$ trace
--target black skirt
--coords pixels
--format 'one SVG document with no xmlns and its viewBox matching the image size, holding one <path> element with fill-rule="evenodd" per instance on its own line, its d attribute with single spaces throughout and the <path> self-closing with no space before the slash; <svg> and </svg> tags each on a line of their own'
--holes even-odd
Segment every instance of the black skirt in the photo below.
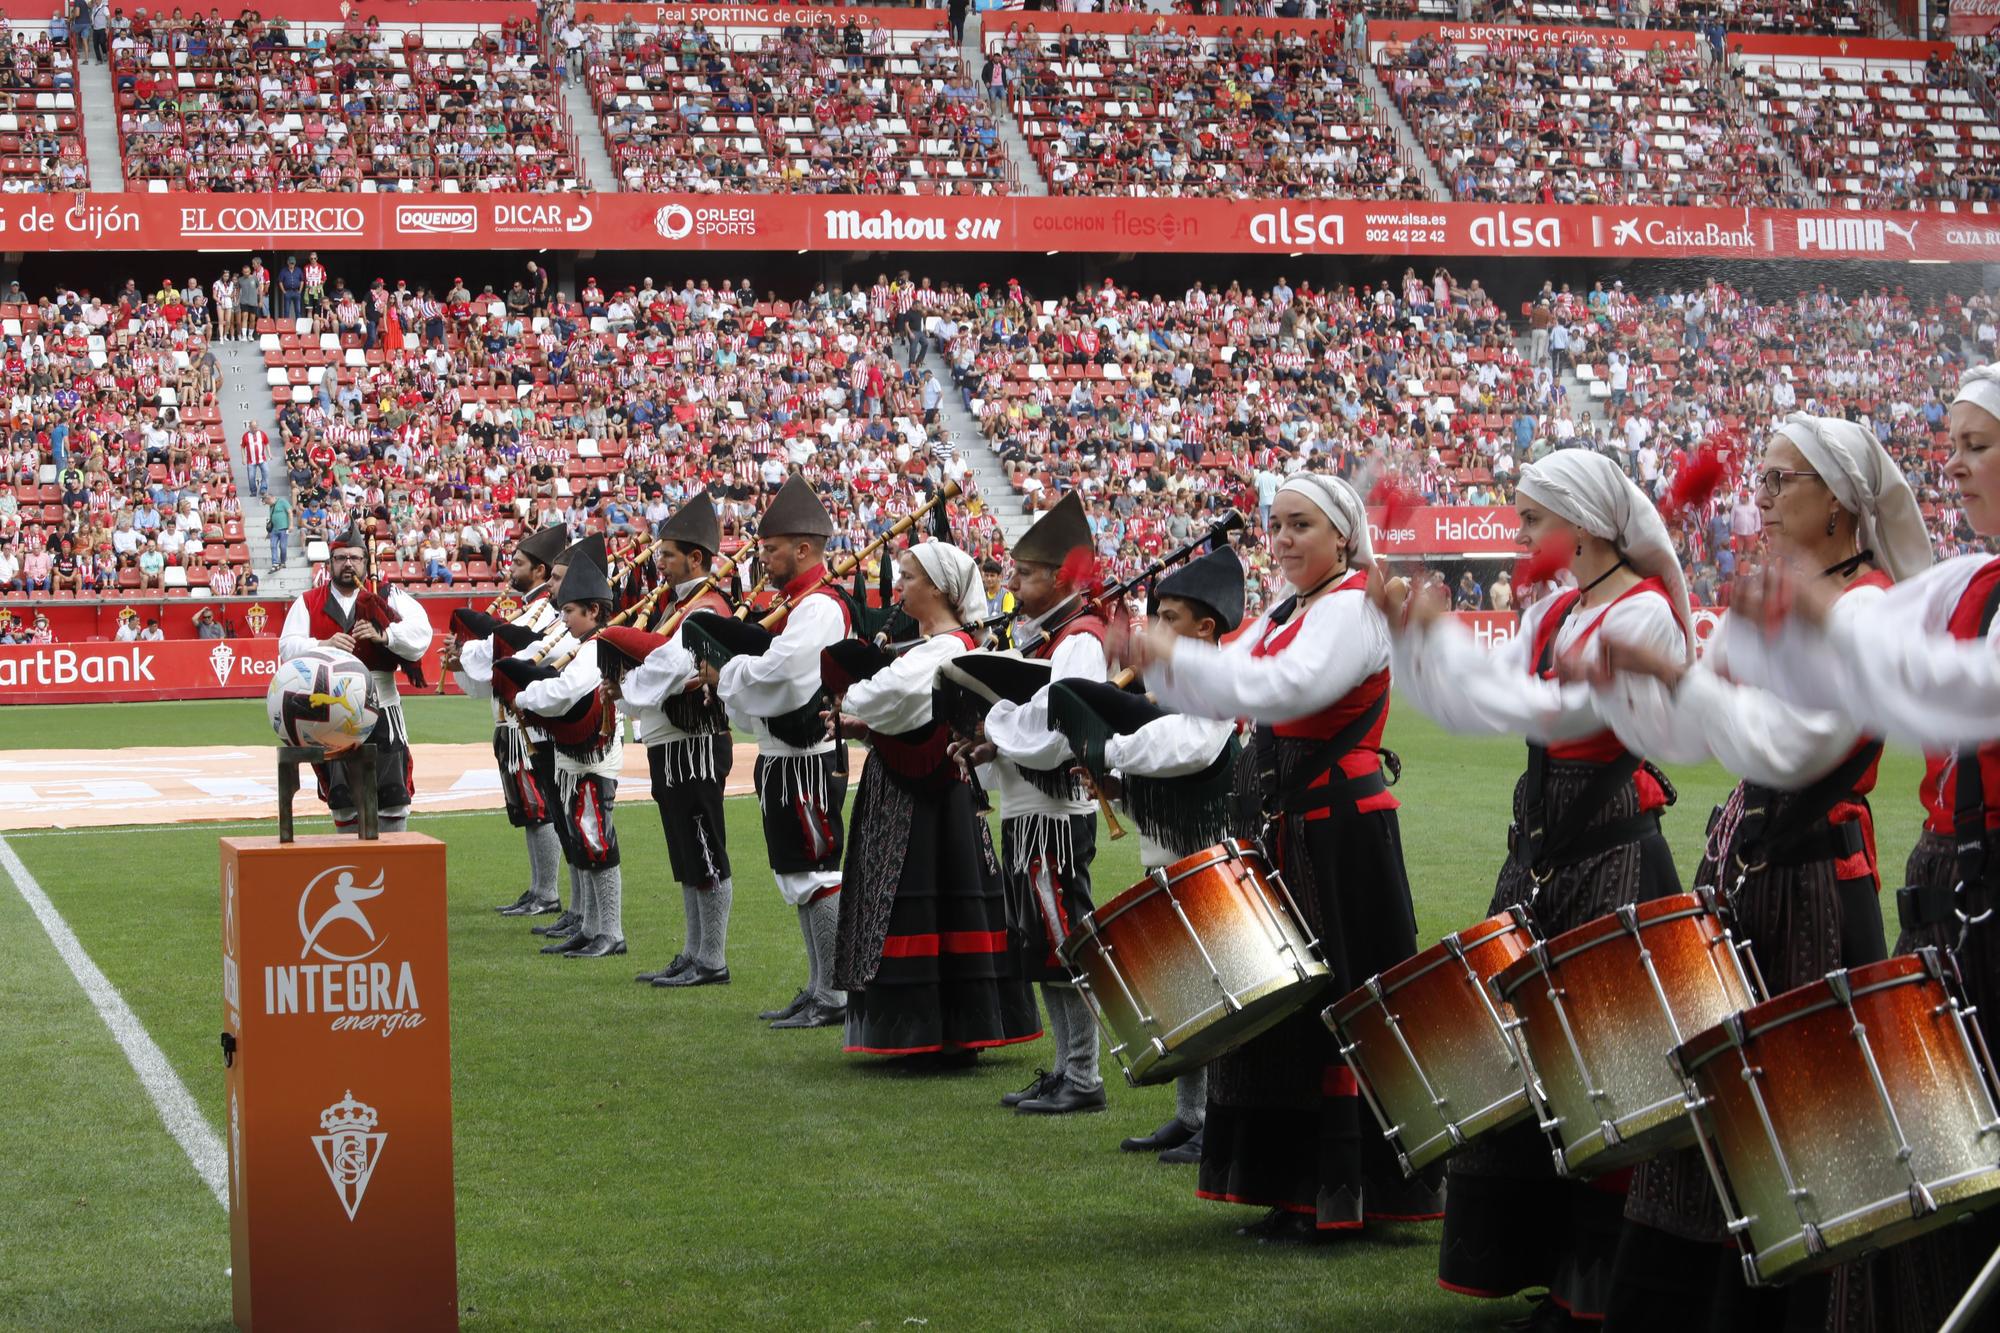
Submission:
<svg viewBox="0 0 2000 1333">
<path fill-rule="evenodd" d="M 1095 815 L 1028 815 L 1002 820 L 1001 871 L 1005 895 L 1005 918 L 1027 982 L 1071 985 L 1071 972 L 1057 951 L 1074 925 L 1093 909 L 1090 867 L 1094 858 L 1097 825 Z"/>
<path fill-rule="evenodd" d="M 554 802 L 557 798 L 552 784 L 544 785 L 531 760 L 517 771 L 512 768 L 516 745 L 527 751 L 527 740 L 514 728 L 496 724 L 493 745 L 507 817 L 512 827 L 535 827 L 555 820 Z"/>
<path fill-rule="evenodd" d="M 1939 1327 L 1989 1257 L 2000 1247 L 2000 1210 L 1989 1209 L 1963 1222 L 1917 1238 L 1834 1271 L 1826 1326 L 1844 1333 L 1929 1333 Z M 2000 941 L 1994 921 L 1972 929 L 1957 956 L 1965 991 L 1960 999 L 1977 1007 L 1980 1027 L 1991 1050 L 2000 999 Z M 1908 858 L 1904 880 L 1909 885 L 1948 889 L 1958 883 L 1955 840 L 1925 831 Z M 1903 932 L 1894 949 L 1897 955 L 1926 947 L 1945 949 L 1956 946 L 1960 927 L 1954 923 Z M 1995 1307 L 1990 1301 L 1975 1327 L 1992 1328 L 1996 1323 Z M 2000 842 L 1989 832 L 1987 856 L 2000 856 Z"/>
<path fill-rule="evenodd" d="M 1531 1122 L 1476 1140 L 1449 1161 L 1439 1284 L 1461 1294 L 1497 1298 L 1540 1286 L 1573 1315 L 1596 1318 L 1606 1312 L 1630 1172 L 1619 1172 L 1585 1183 L 1556 1176 L 1549 1138 Z M 1525 903 L 1542 938 L 1549 939 L 1628 904 L 1678 893 L 1681 886 L 1666 839 L 1654 827 L 1635 839 L 1555 870 L 1538 886 L 1511 857 L 1500 872 L 1488 914 Z M 1597 765 L 1551 760 L 1546 767 L 1544 799 L 1547 820 L 1556 822 L 1593 782 Z M 1636 783 L 1627 782 L 1586 827 L 1635 818 L 1640 811 Z M 1513 810 L 1520 821 L 1529 798 L 1526 774 L 1516 785 Z"/>
<path fill-rule="evenodd" d="M 733 745 L 728 733 L 713 733 L 684 740 L 646 746 L 652 794 L 659 809 L 673 876 L 678 884 L 710 889 L 731 876 L 723 801 L 724 784 L 733 764 Z"/>
<path fill-rule="evenodd" d="M 1041 1034 L 1038 1010 L 1008 928 L 998 862 L 972 788 L 946 774 L 922 785 L 892 775 L 880 756 L 871 756 L 858 785 L 843 878 L 834 983 L 848 993 L 845 1051 L 888 1056 L 992 1047 L 1037 1039 Z"/>
<path fill-rule="evenodd" d="M 1210 1065 L 1203 1156 L 1196 1191 L 1201 1198 L 1311 1215 L 1322 1230 L 1354 1230 L 1373 1220 L 1434 1218 L 1441 1210 L 1433 1178 L 1405 1179 L 1319 1012 L 1325 1003 L 1415 952 L 1415 926 L 1395 809 L 1355 812 L 1351 797 L 1337 802 L 1322 818 L 1287 817 L 1275 835 L 1278 867 L 1327 964 L 1332 979 L 1314 1002 Z M 1292 783 L 1292 766 L 1309 760 L 1316 742 L 1280 740 L 1278 757 L 1280 782 Z"/>
<path fill-rule="evenodd" d="M 800 756 L 758 755 L 753 771 L 771 869 L 781 875 L 837 870 L 841 867 L 843 844 L 843 814 L 847 782 L 845 754 L 839 749 Z"/>
</svg>

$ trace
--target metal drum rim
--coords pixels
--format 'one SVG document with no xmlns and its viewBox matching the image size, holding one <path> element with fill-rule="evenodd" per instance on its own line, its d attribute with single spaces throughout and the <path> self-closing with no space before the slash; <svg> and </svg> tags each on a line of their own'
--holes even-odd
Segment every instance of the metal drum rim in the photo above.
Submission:
<svg viewBox="0 0 2000 1333">
<path fill-rule="evenodd" d="M 1845 1003 L 1836 995 L 1826 977 L 1814 979 L 1740 1011 L 1690 1038 L 1674 1052 L 1689 1078 L 1714 1058 L 1791 1024 L 1831 1008 L 1845 1007 Z M 1858 973 L 1910 963 L 1884 976 L 1850 988 L 1852 1000 L 1934 979 L 1918 954 L 1904 954 L 1828 974 L 1852 978 Z M 1823 994 L 1811 1003 L 1800 1002 L 1805 993 L 1818 990 Z M 1740 1042 L 1728 1031 L 1734 1024 L 1741 1032 Z M 1783 1004 L 1787 1008 L 1775 1016 L 1768 1012 Z M 1761 1023 L 1755 1016 L 1765 1013 Z"/>
</svg>

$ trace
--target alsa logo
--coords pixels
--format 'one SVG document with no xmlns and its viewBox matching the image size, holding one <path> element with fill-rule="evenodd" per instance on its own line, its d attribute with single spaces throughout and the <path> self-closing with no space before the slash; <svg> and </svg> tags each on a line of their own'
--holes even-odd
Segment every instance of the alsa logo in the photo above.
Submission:
<svg viewBox="0 0 2000 1333">
<path fill-rule="evenodd" d="M 468 235 L 477 234 L 478 218 L 476 207 L 468 205 L 403 204 L 396 208 L 395 224 L 398 231 L 407 234 L 444 235 L 451 234 Z"/>
<path fill-rule="evenodd" d="M 1249 223 L 1249 237 L 1254 244 L 1295 249 L 1319 247 L 1339 247 L 1344 245 L 1344 217 L 1337 213 L 1294 212 L 1288 208 L 1280 208 L 1274 211 L 1257 213 Z"/>
<path fill-rule="evenodd" d="M 1833 218 L 1803 217 L 1796 220 L 1797 249 L 1801 252 L 1881 253 L 1888 249 L 1888 236 L 1895 235 L 1914 253 L 1918 221 L 1901 224 L 1878 218 Z"/>
<path fill-rule="evenodd" d="M 1560 221 L 1553 217 L 1536 218 L 1512 214 L 1502 210 L 1495 213 L 1474 218 L 1470 227 L 1471 244 L 1487 250 L 1557 250 L 1562 244 Z"/>
</svg>

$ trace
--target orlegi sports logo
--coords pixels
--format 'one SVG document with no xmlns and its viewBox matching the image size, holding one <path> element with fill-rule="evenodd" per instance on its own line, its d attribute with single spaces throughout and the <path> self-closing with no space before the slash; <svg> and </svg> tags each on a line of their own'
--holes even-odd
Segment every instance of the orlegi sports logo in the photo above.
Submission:
<svg viewBox="0 0 2000 1333">
<path fill-rule="evenodd" d="M 1893 235 L 1902 241 L 1913 254 L 1916 248 L 1917 221 L 1901 224 L 1878 218 L 1801 217 L 1796 220 L 1797 249 L 1801 252 L 1860 254 L 1878 254 L 1889 250 L 1888 238 Z"/>
<path fill-rule="evenodd" d="M 662 206 L 655 212 L 653 220 L 656 231 L 666 241 L 679 241 L 689 237 L 728 236 L 752 237 L 758 234 L 758 210 L 753 207 L 707 207 L 693 208 L 677 203 Z"/>
<path fill-rule="evenodd" d="M 411 204 L 398 204 L 395 215 L 395 226 L 399 233 L 426 235 L 475 235 L 478 230 L 478 213 L 475 205 Z"/>
<path fill-rule="evenodd" d="M 1306 249 L 1316 247 L 1338 248 L 1345 244 L 1345 216 L 1336 212 L 1294 211 L 1286 206 L 1273 211 L 1259 212 L 1249 222 L 1249 237 L 1253 244 L 1289 249 Z"/>
<path fill-rule="evenodd" d="M 1560 220 L 1554 217 L 1537 218 L 1510 213 L 1504 209 L 1474 218 L 1470 226 L 1470 239 L 1472 244 L 1484 250 L 1499 251 L 1553 251 L 1561 247 L 1562 239 Z"/>
</svg>

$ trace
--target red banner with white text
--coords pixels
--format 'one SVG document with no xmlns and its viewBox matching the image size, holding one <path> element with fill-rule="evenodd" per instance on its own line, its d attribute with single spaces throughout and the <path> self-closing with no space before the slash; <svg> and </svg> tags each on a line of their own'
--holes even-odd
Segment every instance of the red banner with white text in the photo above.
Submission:
<svg viewBox="0 0 2000 1333">
<path fill-rule="evenodd" d="M 1514 206 L 1467 203 L 1102 198 L 596 194 L 384 195 L 100 194 L 0 196 L 0 251 L 59 251 L 564 249 L 606 251 L 1034 251 L 1417 255 L 1523 258 L 1630 257 L 2000 262 L 2000 216 L 1682 208 Z"/>
<path fill-rule="evenodd" d="M 248 698 L 264 695 L 277 667 L 278 642 L 274 637 L 225 640 L 173 640 L 127 643 L 90 642 L 41 645 L 0 645 L 0 704 L 22 704 L 187 699 Z"/>
<path fill-rule="evenodd" d="M 1394 528 L 1386 529 L 1382 526 L 1385 510 L 1370 509 L 1371 542 L 1376 554 L 1391 557 L 1443 556 L 1511 558 L 1519 553 L 1514 545 L 1520 522 L 1516 510 L 1503 506 L 1418 506 L 1405 517 L 1400 515 Z"/>
</svg>

